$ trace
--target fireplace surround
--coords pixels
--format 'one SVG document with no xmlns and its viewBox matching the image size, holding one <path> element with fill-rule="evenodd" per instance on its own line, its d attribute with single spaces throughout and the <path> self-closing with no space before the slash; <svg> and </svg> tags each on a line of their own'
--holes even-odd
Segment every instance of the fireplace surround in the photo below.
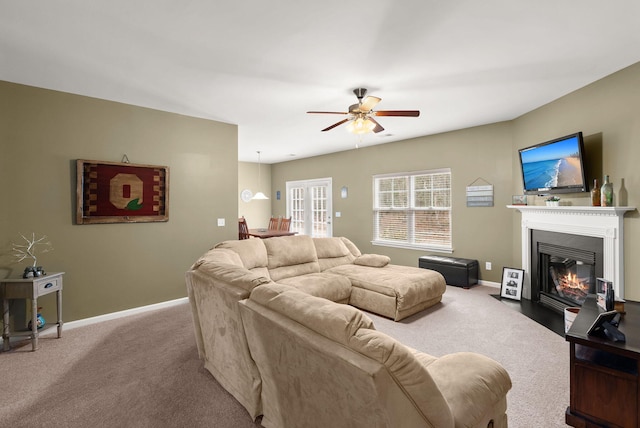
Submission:
<svg viewBox="0 0 640 428">
<path fill-rule="evenodd" d="M 508 208 L 515 209 L 521 212 L 521 243 L 522 267 L 525 271 L 522 294 L 523 298 L 532 299 L 532 285 L 532 269 L 536 269 L 532 264 L 532 239 L 533 231 L 544 231 L 577 236 L 600 238 L 602 242 L 602 251 L 601 276 L 613 282 L 616 297 L 624 299 L 624 239 L 623 218 L 627 212 L 635 210 L 635 207 L 611 207 L 565 206 L 554 207 L 540 206 L 527 206 L 509 205 Z"/>
</svg>

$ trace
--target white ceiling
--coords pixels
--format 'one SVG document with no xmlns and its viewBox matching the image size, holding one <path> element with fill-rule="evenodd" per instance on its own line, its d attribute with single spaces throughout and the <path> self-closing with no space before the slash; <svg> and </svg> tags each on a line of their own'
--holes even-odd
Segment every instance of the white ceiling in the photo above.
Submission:
<svg viewBox="0 0 640 428">
<path fill-rule="evenodd" d="M 257 162 L 257 150 L 266 164 L 389 142 L 512 119 L 640 60 L 640 0 L 540 0 L 530 1 L 498 0 L 379 0 L 357 1 L 245 0 L 90 0 L 0 0 L 0 80 L 48 88 L 239 125 L 239 161 Z M 346 132 L 345 124 L 325 133 L 319 131 L 344 117 L 306 114 L 308 110 L 344 111 L 357 100 L 351 91 L 357 87 L 369 87 L 369 94 L 382 98 L 377 110 L 420 109 L 420 118 L 378 117 L 385 131 L 360 138 Z"/>
</svg>

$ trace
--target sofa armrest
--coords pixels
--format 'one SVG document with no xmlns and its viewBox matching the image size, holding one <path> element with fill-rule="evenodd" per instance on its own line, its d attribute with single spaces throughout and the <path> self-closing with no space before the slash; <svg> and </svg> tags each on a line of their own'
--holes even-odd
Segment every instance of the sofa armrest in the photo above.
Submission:
<svg viewBox="0 0 640 428">
<path fill-rule="evenodd" d="M 384 365 L 397 384 L 413 402 L 418 410 L 433 427 L 453 427 L 454 418 L 447 402 L 425 364 L 425 360 L 430 357 L 432 362 L 436 358 L 423 353 L 424 358 L 416 358 L 417 352 L 385 334 L 374 329 L 360 328 L 351 338 L 349 342 L 350 348 Z"/>
<path fill-rule="evenodd" d="M 459 352 L 442 356 L 428 365 L 427 369 L 447 401 L 456 420 L 456 426 L 486 426 L 485 421 L 488 415 L 495 413 L 502 414 L 506 405 L 506 396 L 512 385 L 510 377 L 505 369 L 497 362 L 486 356 L 470 352 Z"/>
<path fill-rule="evenodd" d="M 208 251 L 204 254 L 192 265 L 190 269 L 194 270 L 204 263 L 208 262 L 213 263 L 219 263 L 236 265 L 242 267 L 244 266 L 240 257 L 237 253 L 229 249 L 217 249 L 215 248 Z"/>
<path fill-rule="evenodd" d="M 375 254 L 362 254 L 354 259 L 353 263 L 357 265 L 372 267 L 384 267 L 390 262 L 390 258 L 388 256 Z"/>
<path fill-rule="evenodd" d="M 207 274 L 218 280 L 241 288 L 249 292 L 257 286 L 271 282 L 271 280 L 264 276 L 253 272 L 243 267 L 232 264 L 214 263 L 204 262 L 197 266 L 197 270 L 205 274 Z"/>
</svg>

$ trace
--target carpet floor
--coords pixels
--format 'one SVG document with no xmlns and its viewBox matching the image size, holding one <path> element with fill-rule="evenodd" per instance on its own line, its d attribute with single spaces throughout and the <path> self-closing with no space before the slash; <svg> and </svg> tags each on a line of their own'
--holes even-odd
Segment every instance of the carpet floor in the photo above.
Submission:
<svg viewBox="0 0 640 428">
<path fill-rule="evenodd" d="M 40 349 L 32 353 L 30 345 L 18 346 L 8 352 L 0 352 L 0 387 L 3 393 L 0 403 L 0 425 L 14 427 L 203 427 L 229 428 L 260 427 L 246 412 L 215 380 L 198 359 L 189 305 L 182 304 L 170 308 L 68 330 L 60 340 L 53 335 L 40 336 Z M 435 356 L 462 351 L 480 352 L 500 362 L 510 374 L 514 385 L 508 396 L 508 415 L 510 428 L 564 427 L 564 412 L 569 401 L 569 347 L 563 338 L 490 296 L 496 292 L 494 287 L 478 286 L 469 289 L 448 287 L 441 303 L 398 323 L 369 313 L 378 329 L 410 346 Z"/>
<path fill-rule="evenodd" d="M 469 289 L 448 286 L 441 303 L 397 323 L 379 316 L 369 314 L 378 330 L 383 331 L 406 345 L 435 356 L 464 351 L 478 352 L 492 358 L 502 364 L 511 376 L 513 386 L 507 396 L 508 405 L 507 412 L 510 428 L 545 428 L 566 427 L 564 415 L 569 402 L 569 343 L 561 336 L 490 295 L 496 294 L 496 288 L 487 286 L 475 286 Z"/>
</svg>

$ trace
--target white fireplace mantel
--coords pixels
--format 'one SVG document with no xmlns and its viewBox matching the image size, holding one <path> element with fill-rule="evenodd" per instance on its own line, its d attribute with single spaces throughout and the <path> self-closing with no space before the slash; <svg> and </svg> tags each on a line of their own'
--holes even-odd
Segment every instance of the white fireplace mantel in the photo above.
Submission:
<svg viewBox="0 0 640 428">
<path fill-rule="evenodd" d="M 525 271 L 525 280 L 523 284 L 522 296 L 531 299 L 531 285 L 530 281 L 531 263 L 531 230 L 539 230 L 603 238 L 603 277 L 613 282 L 616 297 L 624 298 L 624 244 L 623 219 L 625 214 L 636 209 L 635 207 L 602 207 L 580 206 L 560 206 L 554 207 L 518 205 L 509 205 L 506 207 L 519 210 L 522 214 L 521 226 L 522 230 L 522 267 Z"/>
</svg>

